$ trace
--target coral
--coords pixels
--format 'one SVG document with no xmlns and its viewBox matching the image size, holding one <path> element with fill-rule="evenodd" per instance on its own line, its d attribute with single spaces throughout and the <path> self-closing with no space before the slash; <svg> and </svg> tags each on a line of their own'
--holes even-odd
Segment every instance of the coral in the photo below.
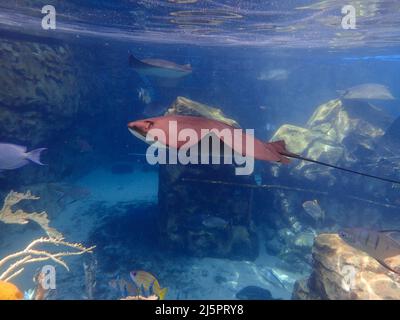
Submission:
<svg viewBox="0 0 400 320">
<path fill-rule="evenodd" d="M 4 203 L 3 207 L 0 212 L 0 221 L 1 221 L 7 224 L 27 224 L 30 220 L 35 222 L 39 224 L 47 234 L 51 238 L 57 239 L 61 239 L 63 235 L 55 229 L 49 226 L 49 220 L 46 212 L 45 211 L 38 213 L 39 212 L 27 213 L 20 209 L 14 212 L 13 213 L 12 207 L 20 202 L 24 200 L 38 200 L 39 198 L 32 195 L 30 191 L 26 193 L 19 193 L 11 191 L 6 197 Z"/>
<path fill-rule="evenodd" d="M 81 255 L 85 253 L 91 253 L 95 246 L 87 248 L 78 243 L 71 243 L 61 240 L 63 239 L 45 238 L 41 238 L 34 240 L 23 250 L 9 255 L 0 260 L 0 270 L 6 266 L 6 264 L 14 260 L 19 259 L 7 267 L 5 271 L 0 274 L 0 280 L 9 281 L 23 272 L 25 265 L 32 263 L 50 260 L 62 266 L 69 271 L 69 267 L 62 259 L 61 257 Z M 65 246 L 73 249 L 77 251 L 70 251 L 52 252 L 41 249 L 37 249 L 37 246 L 43 245 L 50 244 L 57 246 Z"/>
</svg>

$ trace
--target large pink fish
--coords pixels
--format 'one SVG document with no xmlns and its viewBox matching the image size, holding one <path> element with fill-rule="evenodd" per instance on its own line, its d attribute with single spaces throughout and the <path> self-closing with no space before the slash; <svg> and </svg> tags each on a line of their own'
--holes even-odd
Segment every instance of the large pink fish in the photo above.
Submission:
<svg viewBox="0 0 400 320">
<path fill-rule="evenodd" d="M 230 130 L 231 136 L 235 136 L 233 132 L 236 128 L 219 121 L 201 117 L 174 115 L 163 116 L 134 121 L 129 123 L 128 127 L 132 134 L 144 140 L 151 129 L 159 129 L 165 133 L 165 140 L 158 141 L 163 145 L 174 148 L 179 150 L 183 146 L 190 147 L 186 141 L 178 141 L 175 135 L 170 133 L 170 122 L 176 122 L 177 132 L 178 133 L 185 129 L 190 129 L 196 132 L 198 139 L 191 143 L 196 144 L 205 136 L 201 130 L 217 130 L 220 132 L 223 130 Z M 305 157 L 290 152 L 286 149 L 284 140 L 272 142 L 264 142 L 254 138 L 254 149 L 248 153 L 246 146 L 246 141 L 252 141 L 247 139 L 247 134 L 241 135 L 242 141 L 227 141 L 221 134 L 220 139 L 235 151 L 243 156 L 252 157 L 259 160 L 276 162 L 280 162 L 286 164 L 290 162 L 289 158 L 293 158 L 314 163 L 336 169 L 355 174 L 396 184 L 400 184 L 400 181 L 388 178 L 373 175 L 341 167 Z"/>
<path fill-rule="evenodd" d="M 233 138 L 235 128 L 222 122 L 201 117 L 174 115 L 165 116 L 152 118 L 130 122 L 128 127 L 132 134 L 140 138 L 145 138 L 151 129 L 157 129 L 161 130 L 165 133 L 166 141 L 158 141 L 163 145 L 174 148 L 179 150 L 183 146 L 188 147 L 187 141 L 178 141 L 175 136 L 175 133 L 170 132 L 170 124 L 172 120 L 177 123 L 177 134 L 185 129 L 191 129 L 196 132 L 198 139 L 193 144 L 197 143 L 207 135 L 201 130 L 217 130 L 220 132 L 225 129 L 230 131 Z M 250 151 L 250 154 L 246 154 L 246 147 L 247 135 L 243 133 L 241 141 L 228 141 L 221 137 L 221 140 L 234 150 L 243 156 L 249 156 L 259 160 L 281 162 L 286 164 L 291 161 L 285 156 L 295 155 L 286 150 L 284 140 L 268 143 L 254 138 L 254 152 Z"/>
</svg>

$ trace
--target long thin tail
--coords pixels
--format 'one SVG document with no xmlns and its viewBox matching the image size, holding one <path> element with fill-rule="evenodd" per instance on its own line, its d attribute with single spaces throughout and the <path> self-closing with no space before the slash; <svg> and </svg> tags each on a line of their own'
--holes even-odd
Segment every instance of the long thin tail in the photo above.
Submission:
<svg viewBox="0 0 400 320">
<path fill-rule="evenodd" d="M 292 158 L 293 158 L 309 162 L 314 163 L 328 167 L 351 173 L 371 178 L 379 180 L 396 184 L 400 184 L 400 181 L 382 177 L 377 176 L 357 171 L 337 166 L 323 162 L 304 157 L 295 154 L 289 153 L 283 153 L 281 154 L 287 157 Z"/>
</svg>

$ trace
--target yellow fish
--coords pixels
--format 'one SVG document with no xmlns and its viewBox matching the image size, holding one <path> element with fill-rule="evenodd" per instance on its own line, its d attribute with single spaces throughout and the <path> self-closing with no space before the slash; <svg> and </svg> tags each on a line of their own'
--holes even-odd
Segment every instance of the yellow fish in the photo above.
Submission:
<svg viewBox="0 0 400 320">
<path fill-rule="evenodd" d="M 168 289 L 166 288 L 161 288 L 158 281 L 153 275 L 148 272 L 144 271 L 135 270 L 131 272 L 130 273 L 131 279 L 132 279 L 138 288 L 142 288 L 146 291 L 149 291 L 151 289 L 154 294 L 158 296 L 160 300 L 164 299 L 167 293 Z"/>
<path fill-rule="evenodd" d="M 22 300 L 24 296 L 22 292 L 13 284 L 9 282 L 1 281 L 0 282 L 0 300 Z"/>
</svg>

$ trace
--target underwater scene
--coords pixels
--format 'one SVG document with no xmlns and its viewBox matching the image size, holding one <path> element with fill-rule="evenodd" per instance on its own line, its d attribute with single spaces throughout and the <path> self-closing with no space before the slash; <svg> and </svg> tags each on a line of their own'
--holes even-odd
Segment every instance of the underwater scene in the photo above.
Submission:
<svg viewBox="0 0 400 320">
<path fill-rule="evenodd" d="M 400 1 L 394 0 L 17 0 L 0 0 L 0 300 L 361 300 L 400 299 Z"/>
</svg>

